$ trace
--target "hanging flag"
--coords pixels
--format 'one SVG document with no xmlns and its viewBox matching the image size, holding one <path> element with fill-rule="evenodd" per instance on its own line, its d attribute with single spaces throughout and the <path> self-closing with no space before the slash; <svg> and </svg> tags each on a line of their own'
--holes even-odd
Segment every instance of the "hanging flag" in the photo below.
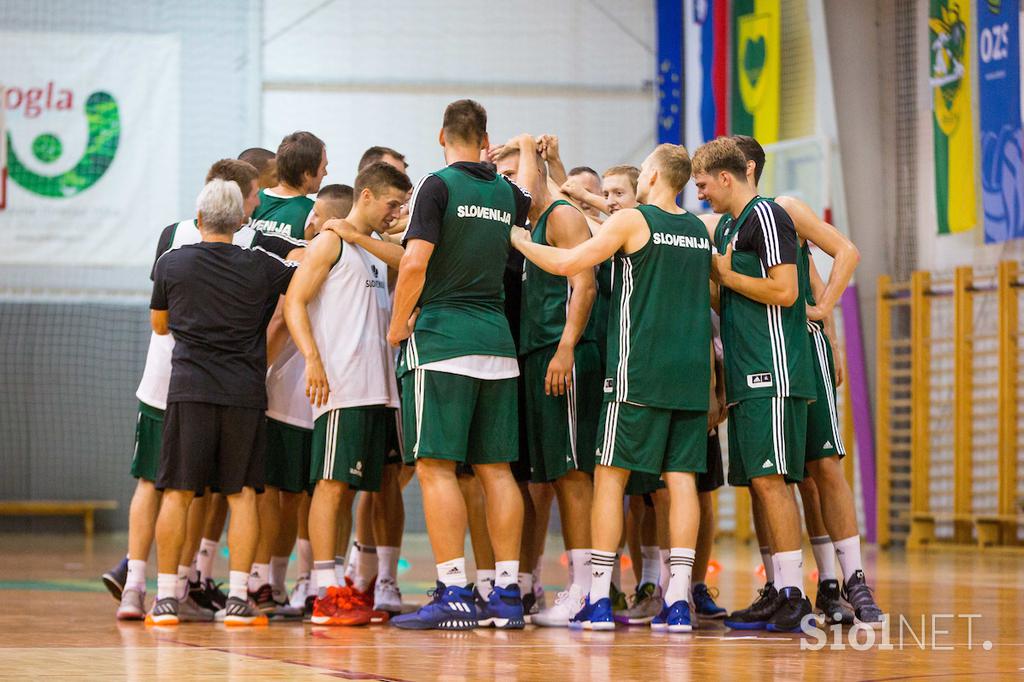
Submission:
<svg viewBox="0 0 1024 682">
<path fill-rule="evenodd" d="M 933 91 L 933 146 L 935 169 L 938 230 L 940 234 L 963 232 L 975 228 L 977 221 L 977 199 L 974 156 L 974 131 L 971 108 L 970 59 L 970 7 L 966 0 L 930 0 L 929 41 L 931 57 L 930 85 Z"/>
<path fill-rule="evenodd" d="M 780 0 L 732 0 L 733 68 L 730 127 L 731 133 L 753 135 L 763 146 L 779 140 L 780 81 L 781 67 L 781 13 Z"/>
<path fill-rule="evenodd" d="M 657 75 L 659 106 L 657 127 L 659 143 L 682 144 L 682 48 L 683 0 L 658 0 L 656 4 L 657 22 L 657 54 L 658 60 Z"/>
<path fill-rule="evenodd" d="M 977 30 L 979 113 L 982 189 L 982 203 L 984 211 L 984 237 L 986 244 L 1024 237 L 1024 172 L 1020 90 L 1020 0 L 978 0 L 976 6 Z"/>
</svg>

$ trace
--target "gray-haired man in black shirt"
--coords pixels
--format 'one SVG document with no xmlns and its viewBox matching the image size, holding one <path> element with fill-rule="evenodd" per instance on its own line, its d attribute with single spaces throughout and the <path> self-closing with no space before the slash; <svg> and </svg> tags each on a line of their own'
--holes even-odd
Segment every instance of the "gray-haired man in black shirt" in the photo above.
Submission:
<svg viewBox="0 0 1024 682">
<path fill-rule="evenodd" d="M 232 513 L 229 532 L 230 592 L 223 621 L 228 625 L 264 625 L 267 619 L 247 601 L 247 581 L 257 539 L 256 493 L 263 491 L 264 414 L 266 407 L 266 329 L 280 295 L 285 293 L 296 265 L 258 247 L 247 249 L 232 244 L 232 236 L 245 221 L 242 194 L 235 182 L 214 179 L 204 187 L 197 201 L 198 226 L 203 240 L 168 252 L 156 262 L 151 307 L 152 327 L 157 334 L 172 333 L 175 339 L 159 469 L 155 487 L 165 492 L 157 522 L 158 596 L 146 623 L 166 625 L 177 623 L 176 573 L 189 502 L 208 485 L 226 496 Z"/>
</svg>

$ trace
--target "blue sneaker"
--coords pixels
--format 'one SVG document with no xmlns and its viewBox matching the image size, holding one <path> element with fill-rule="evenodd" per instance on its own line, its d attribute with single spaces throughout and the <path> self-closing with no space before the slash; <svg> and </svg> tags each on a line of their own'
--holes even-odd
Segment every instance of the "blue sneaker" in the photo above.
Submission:
<svg viewBox="0 0 1024 682">
<path fill-rule="evenodd" d="M 439 581 L 431 593 L 432 601 L 417 611 L 392 618 L 390 622 L 396 627 L 414 630 L 469 630 L 478 627 L 477 611 L 474 601 L 474 590 L 470 587 L 446 586 Z"/>
<path fill-rule="evenodd" d="M 690 617 L 690 608 L 688 603 L 684 600 L 680 600 L 673 603 L 671 606 L 665 605 L 666 614 L 667 630 L 674 633 L 687 632 L 692 632 L 692 627 Z"/>
<path fill-rule="evenodd" d="M 582 609 L 570 621 L 568 626 L 572 629 L 601 630 L 614 630 L 615 626 L 612 610 L 612 603 L 610 598 L 602 598 L 592 605 L 588 595 Z"/>
<path fill-rule="evenodd" d="M 693 586 L 692 595 L 694 611 L 699 618 L 710 619 L 724 619 L 726 615 L 727 610 L 717 605 L 714 599 L 717 594 L 717 589 L 714 595 L 705 583 L 698 583 Z"/>
<path fill-rule="evenodd" d="M 485 627 L 491 626 L 501 629 L 521 629 L 525 627 L 524 608 L 518 585 L 514 584 L 504 588 L 495 586 L 492 590 L 487 601 L 482 602 L 483 606 L 479 612 L 479 627 Z"/>
</svg>

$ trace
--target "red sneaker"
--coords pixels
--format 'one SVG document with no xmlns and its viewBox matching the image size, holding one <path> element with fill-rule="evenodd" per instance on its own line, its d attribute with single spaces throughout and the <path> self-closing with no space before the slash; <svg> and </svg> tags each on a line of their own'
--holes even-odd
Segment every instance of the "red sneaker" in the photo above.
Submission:
<svg viewBox="0 0 1024 682">
<path fill-rule="evenodd" d="M 311 622 L 318 625 L 353 626 L 369 624 L 371 621 L 371 614 L 352 600 L 352 590 L 347 587 L 329 587 L 324 598 L 318 598 L 314 601 Z"/>
<path fill-rule="evenodd" d="M 374 592 L 375 578 L 365 592 L 357 589 L 350 578 L 346 577 L 346 586 L 351 592 L 351 598 L 353 602 L 370 613 L 370 624 L 379 624 L 387 622 L 390 617 L 389 612 L 373 609 L 374 599 Z"/>
</svg>

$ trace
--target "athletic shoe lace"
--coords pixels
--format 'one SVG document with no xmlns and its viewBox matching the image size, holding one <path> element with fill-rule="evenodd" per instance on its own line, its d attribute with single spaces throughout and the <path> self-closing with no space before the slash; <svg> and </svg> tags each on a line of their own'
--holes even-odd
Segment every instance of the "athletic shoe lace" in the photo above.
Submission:
<svg viewBox="0 0 1024 682">
<path fill-rule="evenodd" d="M 847 587 L 847 595 L 849 603 L 856 608 L 869 607 L 875 607 L 873 595 L 873 591 L 866 583 L 858 583 Z"/>
</svg>

